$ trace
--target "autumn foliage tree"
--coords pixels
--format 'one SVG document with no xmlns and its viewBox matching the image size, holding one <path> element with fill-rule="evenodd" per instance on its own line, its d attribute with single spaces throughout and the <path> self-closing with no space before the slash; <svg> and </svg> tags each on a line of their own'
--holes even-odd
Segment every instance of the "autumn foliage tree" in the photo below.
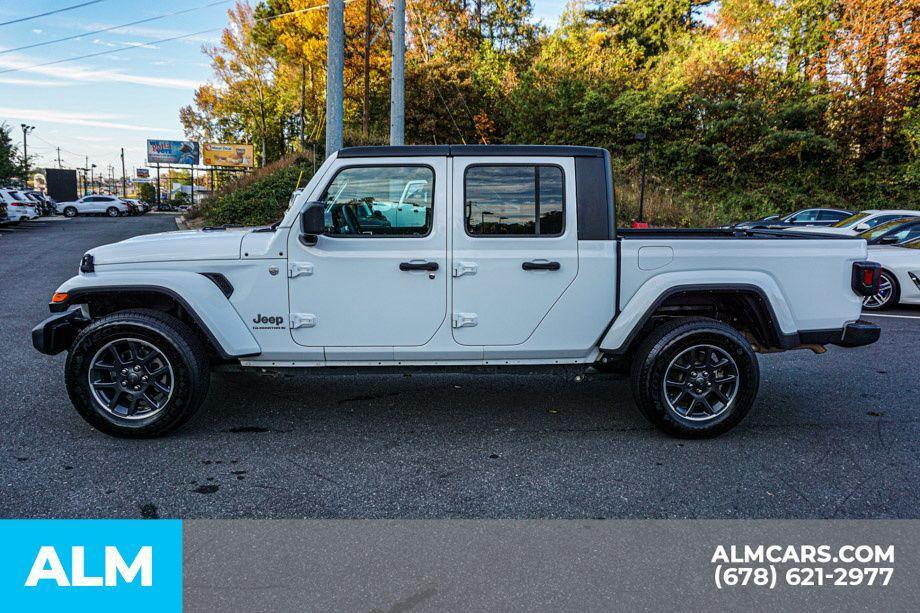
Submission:
<svg viewBox="0 0 920 613">
<path fill-rule="evenodd" d="M 640 147 L 633 135 L 646 132 L 650 139 L 649 205 L 661 223 L 710 223 L 813 205 L 920 207 L 920 116 L 918 110 L 920 63 L 919 0 L 601 0 L 593 4 L 574 0 L 553 29 L 534 22 L 530 0 L 407 0 L 406 141 L 410 143 L 569 143 L 610 147 L 624 215 L 634 206 Z M 326 12 L 320 0 L 262 0 L 252 8 L 240 1 L 229 13 L 230 22 L 219 43 L 208 49 L 214 76 L 179 114 L 190 137 L 254 142 L 262 160 L 270 161 L 322 141 L 325 117 Z M 388 142 L 390 44 L 387 0 L 352 0 L 345 7 L 345 144 Z"/>
</svg>

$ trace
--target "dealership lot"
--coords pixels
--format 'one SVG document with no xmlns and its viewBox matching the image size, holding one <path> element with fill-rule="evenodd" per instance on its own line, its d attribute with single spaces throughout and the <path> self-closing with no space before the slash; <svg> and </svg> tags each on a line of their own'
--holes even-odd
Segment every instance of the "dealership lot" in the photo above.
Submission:
<svg viewBox="0 0 920 613">
<path fill-rule="evenodd" d="M 579 383 L 562 375 L 367 375 L 348 377 L 215 373 L 206 407 L 187 427 L 169 438 L 147 441 L 116 440 L 92 430 L 71 408 L 62 380 L 63 355 L 48 358 L 32 350 L 28 330 L 47 315 L 47 300 L 58 284 L 75 273 L 80 256 L 88 248 L 134 235 L 175 229 L 171 215 L 117 219 L 97 218 L 28 222 L 14 228 L 0 228 L 0 302 L 7 322 L 0 332 L 0 406 L 4 435 L 0 440 L 0 516 L 105 517 L 691 517 L 916 518 L 920 500 L 915 476 L 920 473 L 917 354 L 920 337 L 920 310 L 897 310 L 870 317 L 884 328 L 876 345 L 846 351 L 833 347 L 819 358 L 800 352 L 761 356 L 762 388 L 753 413 L 737 429 L 713 441 L 680 441 L 662 436 L 635 411 L 626 380 L 598 375 Z"/>
</svg>

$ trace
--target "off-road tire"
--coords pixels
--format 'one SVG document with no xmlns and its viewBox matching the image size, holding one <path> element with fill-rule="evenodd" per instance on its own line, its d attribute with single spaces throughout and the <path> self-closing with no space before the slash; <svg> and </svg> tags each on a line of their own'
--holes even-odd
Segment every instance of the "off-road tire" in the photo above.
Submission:
<svg viewBox="0 0 920 613">
<path fill-rule="evenodd" d="M 203 403 L 207 395 L 210 381 L 210 366 L 206 351 L 199 337 L 183 322 L 163 312 L 139 309 L 112 313 L 93 322 L 78 334 L 68 353 L 65 365 L 65 382 L 69 396 L 78 413 L 95 428 L 109 435 L 126 438 L 151 438 L 166 435 L 186 423 Z M 149 417 L 129 419 L 116 415 L 104 408 L 94 395 L 89 378 L 90 362 L 105 345 L 117 339 L 135 339 L 153 346 L 165 356 L 171 368 L 172 392 L 163 407 Z"/>
<path fill-rule="evenodd" d="M 747 340 L 735 329 L 721 322 L 707 318 L 682 318 L 661 325 L 653 330 L 636 351 L 631 370 L 631 382 L 634 399 L 641 413 L 655 426 L 671 436 L 682 438 L 709 438 L 717 436 L 736 426 L 750 410 L 755 400 L 759 384 L 759 366 L 756 355 Z M 696 419 L 688 419 L 671 406 L 665 396 L 665 378 L 673 362 L 686 351 L 695 346 L 717 347 L 733 360 L 737 371 L 737 385 L 734 395 L 722 411 L 710 418 L 704 416 Z"/>
</svg>

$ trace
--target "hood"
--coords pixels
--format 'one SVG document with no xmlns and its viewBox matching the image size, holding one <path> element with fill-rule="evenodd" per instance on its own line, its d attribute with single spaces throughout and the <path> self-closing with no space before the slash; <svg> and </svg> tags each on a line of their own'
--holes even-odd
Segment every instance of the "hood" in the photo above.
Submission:
<svg viewBox="0 0 920 613">
<path fill-rule="evenodd" d="M 252 228 L 233 228 L 235 229 L 178 231 L 138 236 L 116 243 L 100 246 L 89 251 L 93 256 L 96 265 L 148 262 L 230 259 L 239 259 L 242 239 Z"/>
</svg>

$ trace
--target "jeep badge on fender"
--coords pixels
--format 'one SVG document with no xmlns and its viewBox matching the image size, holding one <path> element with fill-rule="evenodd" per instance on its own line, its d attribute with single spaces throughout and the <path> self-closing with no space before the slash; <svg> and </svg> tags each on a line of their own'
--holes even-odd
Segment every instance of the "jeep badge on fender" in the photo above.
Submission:
<svg viewBox="0 0 920 613">
<path fill-rule="evenodd" d="M 268 325 L 272 327 L 280 327 L 284 324 L 284 319 L 281 315 L 275 316 L 266 316 L 259 314 L 252 320 L 254 324 Z"/>
</svg>

